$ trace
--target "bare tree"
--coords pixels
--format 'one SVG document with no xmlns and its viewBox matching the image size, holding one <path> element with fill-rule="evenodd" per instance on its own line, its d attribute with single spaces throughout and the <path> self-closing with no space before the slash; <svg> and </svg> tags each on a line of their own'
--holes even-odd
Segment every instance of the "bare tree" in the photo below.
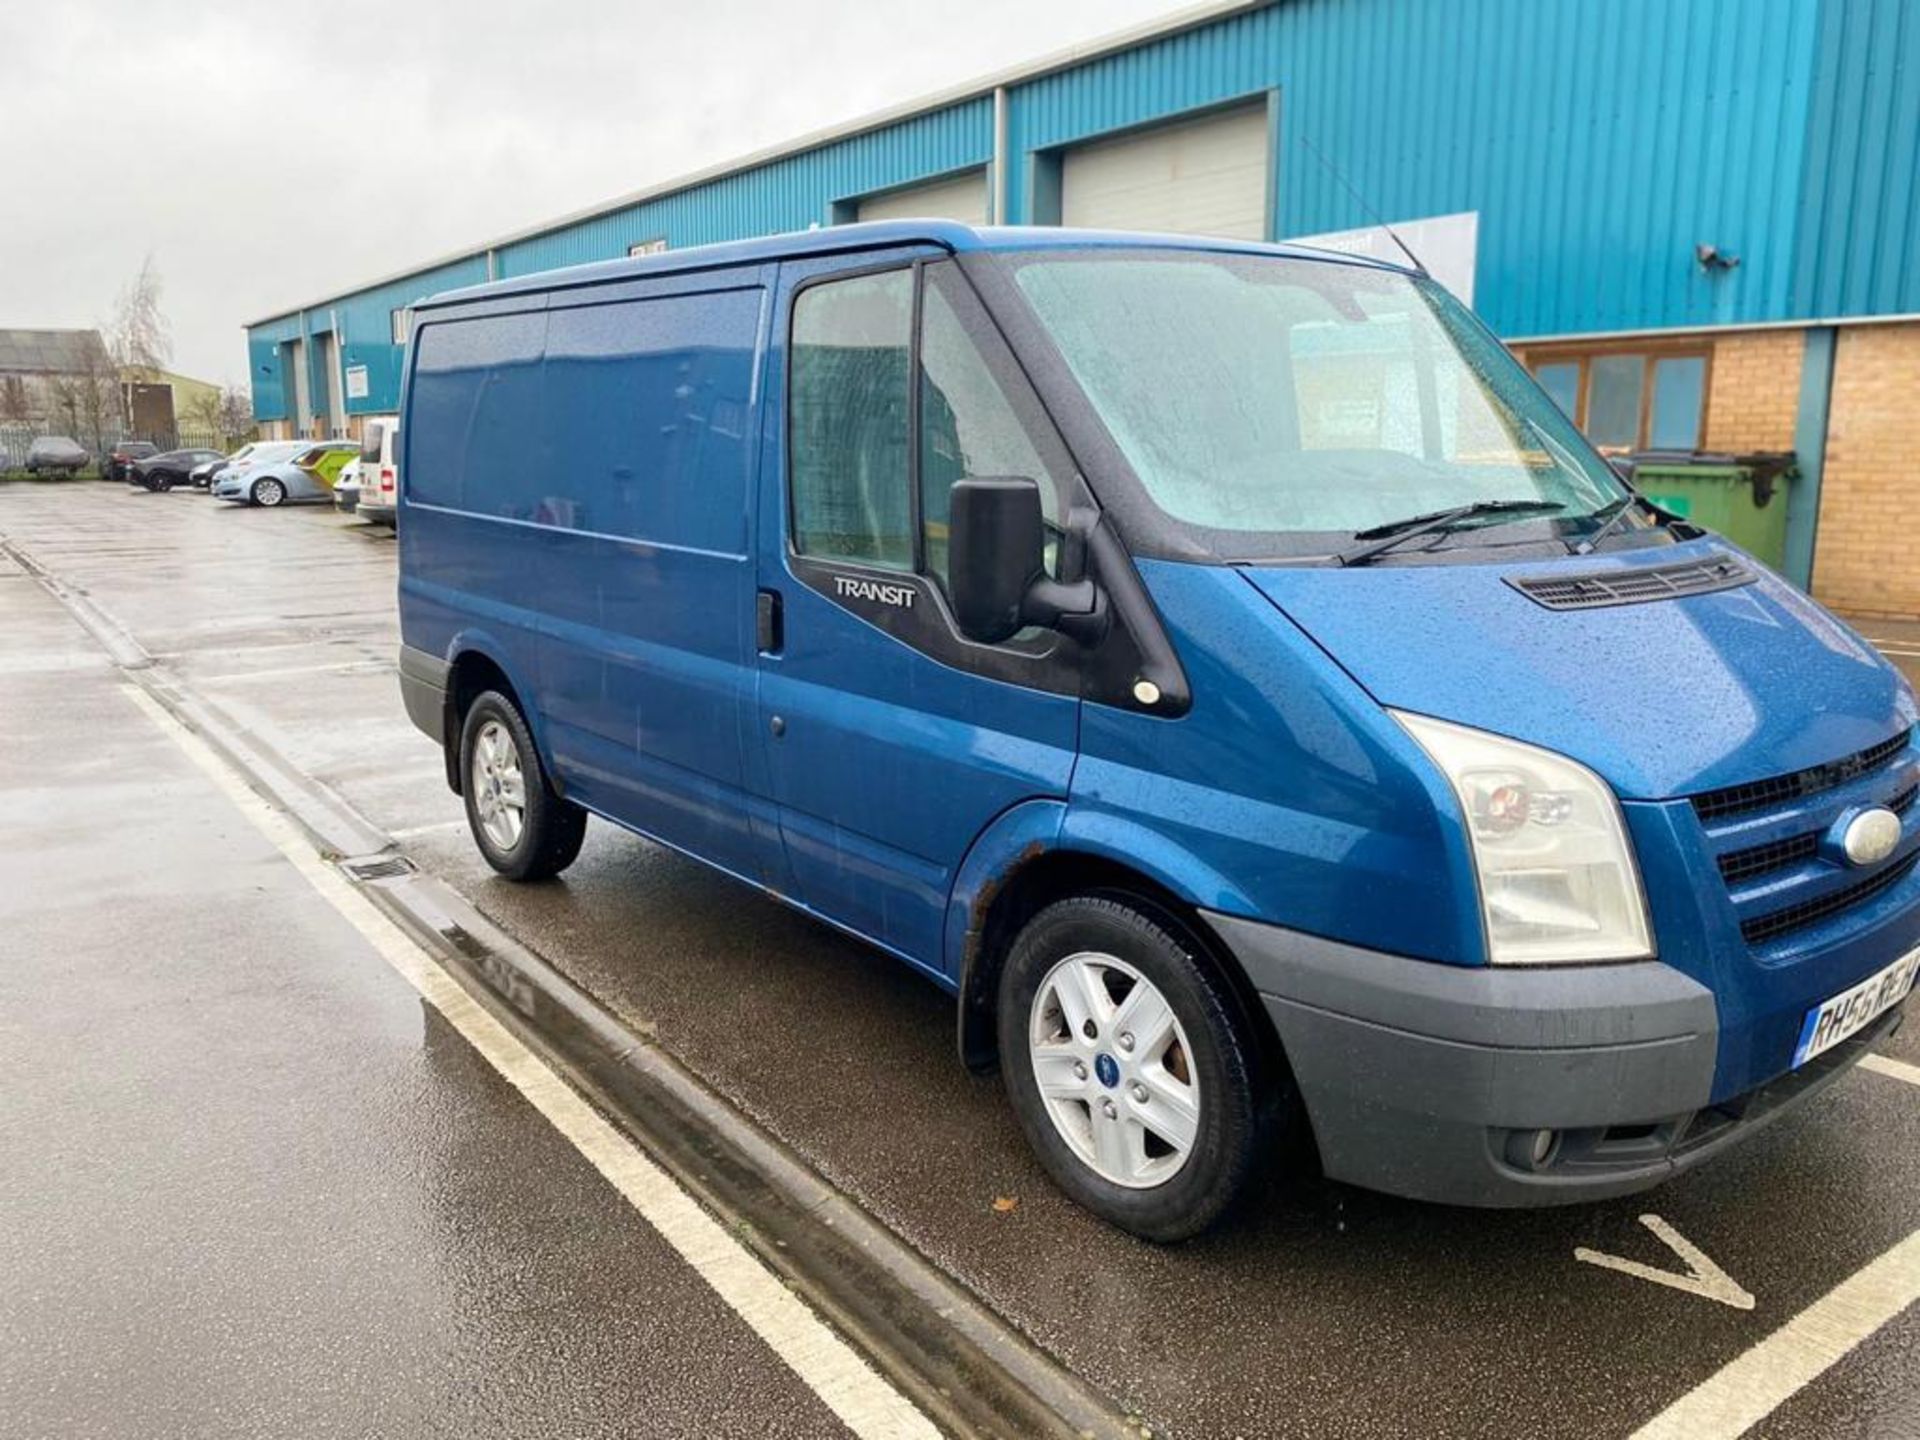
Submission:
<svg viewBox="0 0 1920 1440">
<path fill-rule="evenodd" d="M 187 418 L 223 445 L 237 444 L 250 434 L 253 428 L 250 397 L 247 392 L 236 387 L 228 386 L 224 390 L 199 392 L 187 408 Z"/>
<path fill-rule="evenodd" d="M 137 381 L 158 381 L 172 355 L 171 329 L 162 308 L 163 281 L 149 253 L 135 276 L 118 293 L 113 320 L 105 329 L 109 354 L 114 365 L 119 370 L 120 406 L 130 414 L 132 408 L 130 386 Z"/>
<path fill-rule="evenodd" d="M 208 389 L 196 393 L 185 409 L 185 417 L 210 437 L 223 438 L 226 433 L 223 424 L 222 393 L 216 390 Z"/>
<path fill-rule="evenodd" d="M 222 392 L 220 398 L 220 432 L 230 441 L 238 441 L 251 433 L 254 428 L 250 394 L 245 390 L 229 385 Z"/>
<path fill-rule="evenodd" d="M 57 421 L 65 421 L 61 428 L 70 436 L 77 437 L 81 429 L 80 418 L 82 411 L 82 383 L 73 375 L 57 375 L 50 380 L 48 388 L 53 418 Z"/>
<path fill-rule="evenodd" d="M 0 376 L 0 419 L 16 422 L 29 422 L 34 418 L 32 397 L 23 378 L 17 375 Z"/>
</svg>

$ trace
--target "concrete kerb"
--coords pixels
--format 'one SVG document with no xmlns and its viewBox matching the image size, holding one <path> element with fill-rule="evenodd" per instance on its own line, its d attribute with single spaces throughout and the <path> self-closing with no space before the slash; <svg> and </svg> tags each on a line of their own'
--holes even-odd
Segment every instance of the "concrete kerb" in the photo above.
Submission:
<svg viewBox="0 0 1920 1440">
<path fill-rule="evenodd" d="M 0 548 L 70 611 L 127 677 L 224 757 L 257 793 L 289 814 L 325 858 L 338 862 L 365 894 L 647 1150 L 942 1428 L 955 1435 L 1138 1437 L 1146 1427 L 1060 1365 L 645 1036 L 635 1033 L 543 959 L 506 934 L 445 883 L 414 868 L 397 843 L 338 796 L 198 696 L 84 592 L 59 580 L 16 542 L 0 539 Z M 382 861 L 400 861 L 397 874 L 365 880 L 356 869 Z"/>
</svg>

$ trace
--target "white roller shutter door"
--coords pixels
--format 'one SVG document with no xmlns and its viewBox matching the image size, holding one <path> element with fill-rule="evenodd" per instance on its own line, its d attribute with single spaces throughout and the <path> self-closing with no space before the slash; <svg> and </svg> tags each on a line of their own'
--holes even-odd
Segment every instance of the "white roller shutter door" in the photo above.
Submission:
<svg viewBox="0 0 1920 1440">
<path fill-rule="evenodd" d="M 858 205 L 858 218 L 862 221 L 917 218 L 944 218 L 975 225 L 987 224 L 987 188 L 985 171 L 975 171 L 961 176 L 889 192 L 861 200 Z"/>
<path fill-rule="evenodd" d="M 1265 238 L 1269 164 L 1267 107 L 1260 105 L 1167 125 L 1069 149 L 1062 159 L 1062 223 L 1067 226 L 1199 234 L 1254 240 Z"/>
</svg>

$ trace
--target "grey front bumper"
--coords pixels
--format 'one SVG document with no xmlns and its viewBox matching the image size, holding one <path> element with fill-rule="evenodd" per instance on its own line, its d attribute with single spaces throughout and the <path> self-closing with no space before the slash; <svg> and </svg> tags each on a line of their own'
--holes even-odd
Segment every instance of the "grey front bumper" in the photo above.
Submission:
<svg viewBox="0 0 1920 1440">
<path fill-rule="evenodd" d="M 1598 1199 L 1645 1189 L 1744 1135 L 1845 1068 L 1864 1046 L 1848 1045 L 1738 1103 L 1711 1105 L 1717 1035 L 1717 1007 L 1709 989 L 1659 961 L 1529 970 L 1455 966 L 1378 953 L 1227 915 L 1208 913 L 1204 917 L 1242 964 L 1280 1036 L 1329 1177 L 1399 1195 L 1458 1204 L 1521 1207 Z M 1544 1164 L 1531 1163 L 1531 1141 L 1540 1130 L 1553 1131 L 1552 1153 Z"/>
</svg>

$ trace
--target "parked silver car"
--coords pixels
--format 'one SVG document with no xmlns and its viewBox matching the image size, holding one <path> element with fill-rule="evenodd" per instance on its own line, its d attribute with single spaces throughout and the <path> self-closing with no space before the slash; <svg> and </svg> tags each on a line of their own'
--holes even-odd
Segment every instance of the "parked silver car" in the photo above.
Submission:
<svg viewBox="0 0 1920 1440">
<path fill-rule="evenodd" d="M 290 502 L 314 501 L 332 503 L 332 484 L 346 461 L 359 453 L 359 445 L 350 441 L 306 441 L 261 444 L 246 462 L 231 466 L 214 480 L 211 489 L 213 497 L 272 508 Z"/>
</svg>

